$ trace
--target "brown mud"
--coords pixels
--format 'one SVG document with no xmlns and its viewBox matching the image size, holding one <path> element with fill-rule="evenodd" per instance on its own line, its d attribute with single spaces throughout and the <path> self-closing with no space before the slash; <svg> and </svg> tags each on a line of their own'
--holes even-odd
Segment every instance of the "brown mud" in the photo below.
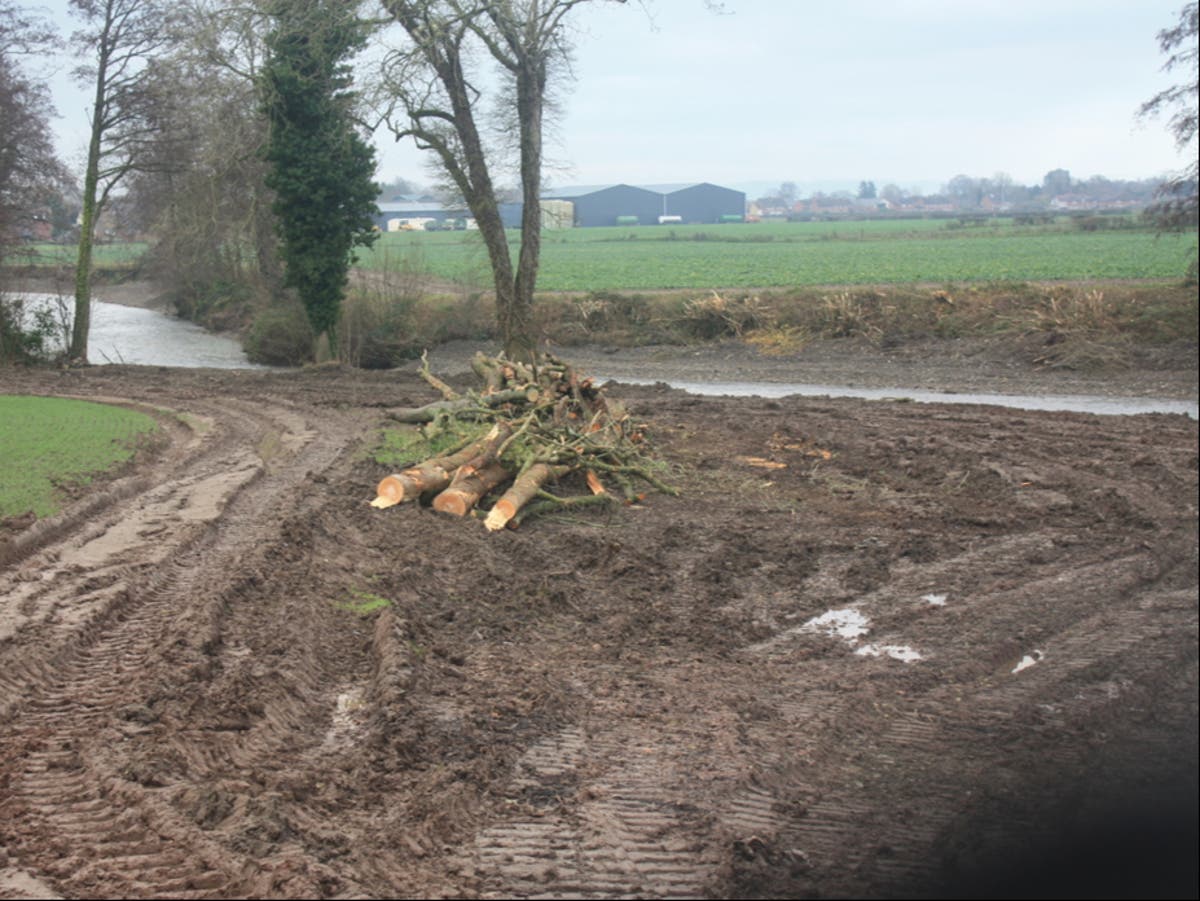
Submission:
<svg viewBox="0 0 1200 901">
<path fill-rule="evenodd" d="M 76 501 L 57 517 L 0 534 L 0 897 L 631 897 L 1195 897 L 1197 840 L 1197 422 L 1180 415 L 1101 416 L 829 398 L 708 398 L 657 386 L 610 385 L 648 429 L 680 497 L 654 496 L 612 512 L 540 519 L 502 534 L 413 505 L 378 511 L 367 505 L 384 470 L 364 454 L 386 409 L 435 399 L 416 375 L 317 367 L 295 372 L 230 372 L 103 366 L 75 372 L 3 370 L 0 391 L 90 397 L 152 408 L 170 438 L 153 458 Z M 911 383 L 954 388 L 991 377 L 1023 390 L 1196 397 L 1192 370 L 1086 377 L 1034 374 L 1014 356 L 989 366 L 958 363 L 959 380 L 906 368 Z M 742 353 L 728 346 L 700 364 L 710 377 L 767 378 Z M 646 354 L 636 372 L 678 378 L 680 363 Z M 865 380 L 872 366 L 844 361 Z M 591 351 L 587 369 L 613 357 Z"/>
</svg>

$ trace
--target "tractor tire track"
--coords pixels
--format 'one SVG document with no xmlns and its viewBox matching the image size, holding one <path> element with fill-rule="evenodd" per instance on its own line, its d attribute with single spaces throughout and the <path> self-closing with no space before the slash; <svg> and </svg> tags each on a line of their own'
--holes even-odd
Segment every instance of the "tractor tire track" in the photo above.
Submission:
<svg viewBox="0 0 1200 901">
<path fill-rule="evenodd" d="M 345 447 L 347 430 L 338 430 L 335 416 L 319 431 L 291 409 L 238 402 L 188 405 L 211 418 L 215 434 L 189 453 L 173 458 L 187 473 L 113 505 L 99 526 L 82 529 L 79 538 L 44 562 L 52 568 L 45 590 L 28 593 L 31 604 L 62 606 L 86 597 L 85 584 L 99 572 L 116 573 L 91 616 L 83 616 L 48 659 L 7 669 L 3 757 L 21 761 L 0 795 L 0 809 L 20 819 L 15 855 L 22 862 L 51 875 L 60 890 L 83 896 L 101 889 L 106 895 L 129 897 L 217 897 L 237 894 L 262 867 L 231 855 L 156 797 L 155 787 L 142 787 L 120 752 L 121 742 L 143 731 L 136 718 L 149 675 L 178 679 L 176 647 L 199 650 L 218 638 L 226 595 L 235 587 L 244 563 L 278 534 L 277 512 L 294 501 L 297 473 L 326 470 Z M 48 860 L 43 850 L 21 848 L 20 834 L 58 832 L 60 843 Z M 291 456 L 276 472 L 259 456 L 265 437 L 273 437 L 279 453 Z"/>
</svg>

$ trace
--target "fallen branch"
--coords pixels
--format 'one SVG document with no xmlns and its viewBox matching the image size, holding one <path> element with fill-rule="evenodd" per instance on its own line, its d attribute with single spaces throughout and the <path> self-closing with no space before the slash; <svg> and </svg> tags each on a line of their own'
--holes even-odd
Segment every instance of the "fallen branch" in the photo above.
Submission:
<svg viewBox="0 0 1200 901">
<path fill-rule="evenodd" d="M 487 418 L 493 408 L 509 403 L 536 403 L 541 392 L 534 385 L 520 388 L 507 389 L 488 394 L 478 395 L 473 394 L 435 402 L 416 408 L 408 408 L 390 411 L 386 414 L 389 418 L 402 423 L 416 424 L 430 422 L 442 415 L 465 418 Z"/>
<path fill-rule="evenodd" d="M 452 401 L 459 398 L 459 394 L 450 386 L 431 372 L 428 363 L 428 352 L 423 350 L 421 358 L 421 366 L 418 373 L 423 379 L 442 395 L 443 399 L 447 401 Z"/>
</svg>

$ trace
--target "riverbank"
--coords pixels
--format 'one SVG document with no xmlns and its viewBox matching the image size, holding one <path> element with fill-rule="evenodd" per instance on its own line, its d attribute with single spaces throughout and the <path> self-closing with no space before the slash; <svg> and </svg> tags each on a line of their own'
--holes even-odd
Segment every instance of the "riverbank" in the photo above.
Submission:
<svg viewBox="0 0 1200 901">
<path fill-rule="evenodd" d="M 98 278 L 92 285 L 93 300 L 150 310 L 170 315 L 174 313 L 169 298 L 151 282 L 143 279 L 109 282 Z M 59 277 L 33 276 L 14 276 L 7 281 L 5 289 L 11 293 L 47 294 L 71 299 L 74 295 L 73 281 L 65 274 Z"/>
<path fill-rule="evenodd" d="M 632 381 L 678 383 L 714 382 L 787 383 L 964 394 L 1059 395 L 1198 400 L 1197 344 L 1188 340 L 1153 345 L 1130 340 L 1100 341 L 1053 330 L 985 336 L 946 338 L 913 338 L 885 343 L 860 337 L 816 339 L 775 352 L 763 345 L 736 338 L 683 345 L 621 346 L 600 343 L 549 347 L 570 360 L 583 371 L 600 377 Z M 170 314 L 169 301 L 152 283 L 140 280 L 95 286 L 96 298 L 107 302 Z M 431 367 L 443 375 L 466 374 L 474 351 L 495 352 L 494 342 L 453 341 L 429 348 Z M 16 290 L 58 293 L 63 287 L 51 281 L 30 279 Z M 414 372 L 419 363 L 409 360 L 397 369 Z"/>
</svg>

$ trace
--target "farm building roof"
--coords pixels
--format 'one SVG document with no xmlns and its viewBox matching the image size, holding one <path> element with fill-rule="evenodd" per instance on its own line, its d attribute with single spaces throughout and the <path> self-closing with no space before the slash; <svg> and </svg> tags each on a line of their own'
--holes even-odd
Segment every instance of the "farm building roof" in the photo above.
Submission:
<svg viewBox="0 0 1200 901">
<path fill-rule="evenodd" d="M 632 185 L 625 183 L 613 183 L 594 185 L 570 186 L 555 188 L 542 192 L 542 199 L 573 199 L 616 187 L 631 187 L 659 194 L 671 194 L 686 189 L 706 185 L 714 187 L 720 187 L 707 182 L 688 182 L 680 183 L 644 184 Z"/>
<path fill-rule="evenodd" d="M 639 185 L 638 187 L 660 194 L 668 194 L 675 193 L 682 190 L 710 183 L 696 182 L 690 182 L 688 183 L 671 183 L 661 184 Z"/>
<path fill-rule="evenodd" d="M 427 213 L 459 212 L 465 209 L 465 205 L 454 205 L 448 206 L 440 202 L 420 201 L 391 201 L 387 202 L 378 202 L 377 206 L 381 214 L 414 213 L 412 214 Z"/>
<path fill-rule="evenodd" d="M 595 185 L 569 186 L 549 189 L 541 193 L 542 199 L 568 199 L 588 195 L 612 188 L 621 186 L 621 182 Z"/>
</svg>

